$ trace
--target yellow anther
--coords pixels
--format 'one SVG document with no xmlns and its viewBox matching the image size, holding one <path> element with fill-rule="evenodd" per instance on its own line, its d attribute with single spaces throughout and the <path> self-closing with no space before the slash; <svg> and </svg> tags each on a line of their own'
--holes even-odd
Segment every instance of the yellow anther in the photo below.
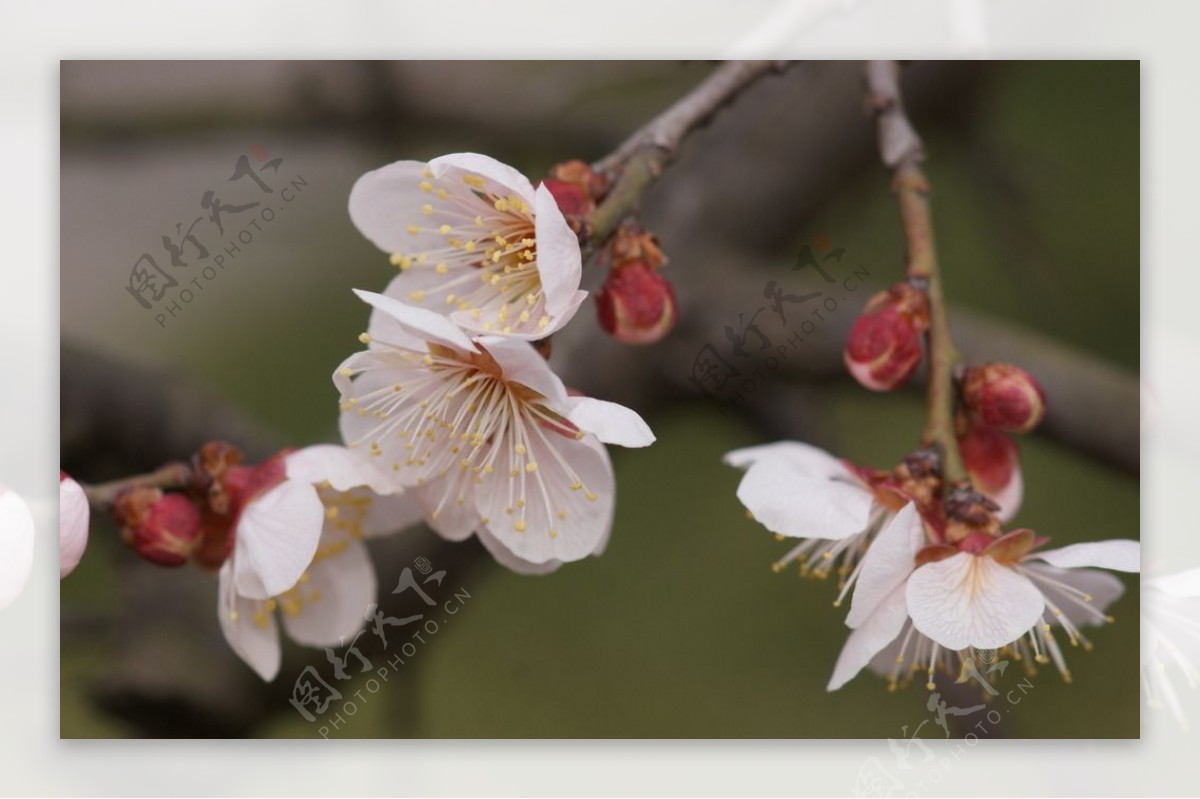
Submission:
<svg viewBox="0 0 1200 799">
<path fill-rule="evenodd" d="M 522 533 L 526 531 L 527 527 L 525 519 L 521 519 L 517 520 L 514 526 L 516 531 Z"/>
<path fill-rule="evenodd" d="M 485 185 L 483 180 L 480 176 L 472 174 L 464 174 L 463 179 L 464 183 L 475 188 L 481 188 Z"/>
<path fill-rule="evenodd" d="M 536 471 L 538 467 L 536 462 L 531 461 L 525 464 L 525 470 L 528 474 Z"/>
<path fill-rule="evenodd" d="M 433 191 L 433 186 L 430 182 L 426 181 L 420 181 L 419 187 L 421 191 L 427 193 Z"/>
<path fill-rule="evenodd" d="M 424 290 L 417 290 L 410 292 L 409 296 L 414 302 L 420 303 L 424 301 L 426 296 Z"/>
<path fill-rule="evenodd" d="M 448 271 L 448 265 L 445 263 L 440 263 L 435 266 L 435 271 L 439 274 L 445 275 Z"/>
<path fill-rule="evenodd" d="M 371 342 L 372 339 L 368 332 L 364 332 L 358 335 L 358 339 L 360 343 L 367 344 Z"/>
<path fill-rule="evenodd" d="M 409 224 L 406 229 L 410 235 L 419 235 L 420 231 L 420 227 L 414 224 Z"/>
<path fill-rule="evenodd" d="M 433 205 L 427 203 L 423 205 L 421 210 L 424 215 L 432 215 L 434 211 Z"/>
<path fill-rule="evenodd" d="M 443 235 L 449 234 L 453 229 L 451 225 L 447 224 L 442 224 L 439 228 L 439 233 Z"/>
</svg>

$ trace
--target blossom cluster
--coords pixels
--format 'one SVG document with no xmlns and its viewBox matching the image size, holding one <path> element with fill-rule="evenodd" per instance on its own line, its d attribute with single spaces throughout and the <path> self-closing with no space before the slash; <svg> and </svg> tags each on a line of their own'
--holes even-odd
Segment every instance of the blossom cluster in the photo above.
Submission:
<svg viewBox="0 0 1200 799">
<path fill-rule="evenodd" d="M 558 203 L 582 212 L 570 199 L 578 187 L 557 176 L 535 187 L 520 172 L 489 157 L 467 153 L 421 162 L 399 161 L 361 176 L 350 193 L 349 214 L 361 233 L 386 252 L 398 272 L 382 293 L 354 290 L 371 310 L 361 349 L 344 360 L 332 376 L 340 398 L 340 427 L 345 446 L 319 445 L 284 451 L 251 465 L 233 445 L 211 441 L 162 480 L 132 481 L 113 496 L 110 509 L 125 543 L 144 559 L 166 568 L 193 564 L 217 574 L 219 624 L 233 650 L 266 681 L 277 676 L 281 659 L 279 625 L 297 644 L 334 647 L 356 635 L 376 594 L 376 577 L 364 540 L 401 531 L 421 520 L 451 542 L 474 536 L 499 563 L 521 574 L 543 574 L 605 550 L 612 524 L 616 485 L 605 443 L 639 448 L 655 441 L 651 430 L 635 412 L 619 405 L 570 392 L 549 366 L 540 344 L 569 322 L 588 295 L 581 288 L 580 216 L 569 223 Z M 82 487 L 65 473 L 60 480 L 61 576 L 75 569 L 87 545 L 90 503 Z"/>
<path fill-rule="evenodd" d="M 1083 629 L 1110 621 L 1105 609 L 1124 592 L 1122 581 L 1099 569 L 1133 572 L 1140 568 L 1137 541 L 1114 540 L 1044 549 L 1049 539 L 1025 528 L 1004 529 L 1020 509 L 1023 487 L 1017 448 L 1009 434 L 1030 432 L 1045 414 L 1045 392 L 1027 372 L 1007 364 L 985 364 L 956 374 L 953 431 L 966 479 L 947 476 L 943 446 L 928 441 L 893 469 L 877 470 L 855 465 L 802 442 L 785 441 L 730 452 L 725 462 L 746 470 L 736 494 L 751 516 L 781 539 L 794 539 L 794 546 L 774 565 L 777 572 L 797 562 L 802 576 L 838 577 L 837 607 L 850 597 L 846 625 L 851 629 L 827 687 L 836 691 L 867 666 L 886 677 L 892 689 L 921 675 L 931 691 L 939 669 L 955 676 L 1000 651 L 1028 665 L 1051 662 L 1068 682 L 1070 677 L 1059 635 L 1073 646 L 1092 647 Z M 930 327 L 928 299 L 922 289 L 904 282 L 872 298 L 851 331 L 845 351 L 846 368 L 863 386 L 880 392 L 899 388 L 913 376 L 924 357 L 922 337 Z"/>
</svg>

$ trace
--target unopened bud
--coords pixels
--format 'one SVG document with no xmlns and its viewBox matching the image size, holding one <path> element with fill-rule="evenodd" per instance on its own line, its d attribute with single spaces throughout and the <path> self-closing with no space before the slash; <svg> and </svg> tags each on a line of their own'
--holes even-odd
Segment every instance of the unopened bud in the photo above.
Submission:
<svg viewBox="0 0 1200 799">
<path fill-rule="evenodd" d="M 1040 423 L 1045 413 L 1045 397 L 1042 388 L 1034 378 L 1023 370 L 1010 364 L 992 363 L 967 370 L 962 383 L 962 399 L 983 424 L 1002 430 L 1015 433 L 1029 433 Z"/>
<path fill-rule="evenodd" d="M 1023 481 L 1020 467 L 1018 447 L 1008 435 L 994 428 L 976 424 L 964 434 L 958 437 L 958 444 L 964 464 L 975 487 L 999 506 L 998 518 L 1005 523 L 1016 515 L 1023 497 Z"/>
<path fill-rule="evenodd" d="M 635 261 L 611 270 L 596 298 L 597 313 L 601 327 L 618 341 L 629 344 L 649 344 L 659 341 L 673 329 L 678 317 L 677 303 L 672 285 L 658 272 L 641 262 Z"/>
<path fill-rule="evenodd" d="M 872 297 L 850 331 L 844 353 L 844 361 L 851 374 L 866 388 L 877 391 L 893 390 L 906 384 L 916 371 L 922 359 L 921 337 L 929 325 L 926 297 L 923 292 L 903 282 Z"/>
<path fill-rule="evenodd" d="M 146 486 L 137 486 L 121 492 L 116 499 L 113 511 L 115 519 L 123 525 L 122 540 L 141 556 L 159 565 L 171 567 L 183 565 L 199 545 L 201 533 L 201 524 L 199 511 L 187 496 L 177 493 L 165 494 L 159 489 Z"/>
</svg>

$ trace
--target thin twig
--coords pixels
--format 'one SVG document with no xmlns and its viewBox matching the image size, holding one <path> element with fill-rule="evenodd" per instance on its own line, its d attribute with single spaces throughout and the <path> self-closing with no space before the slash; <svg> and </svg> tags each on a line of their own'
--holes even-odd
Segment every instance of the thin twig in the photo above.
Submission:
<svg viewBox="0 0 1200 799">
<path fill-rule="evenodd" d="M 781 71 L 790 62 L 782 61 L 730 61 L 721 65 L 698 86 L 628 138 L 612 153 L 592 166 L 596 172 L 616 173 L 617 177 L 606 198 L 590 217 L 589 231 L 593 244 L 600 244 L 614 231 L 622 220 L 636 209 L 645 193 L 675 156 L 682 142 L 687 135 L 707 122 L 721 108 L 765 74 Z"/>
<path fill-rule="evenodd" d="M 881 159 L 893 174 L 893 189 L 897 195 L 907 243 L 907 272 L 909 280 L 925 289 L 929 304 L 930 326 L 927 336 L 930 371 L 928 387 L 928 418 L 924 443 L 936 445 L 941 451 L 943 477 L 948 486 L 967 480 L 954 429 L 955 370 L 961 359 L 951 339 L 937 260 L 929 203 L 930 185 L 921 168 L 925 157 L 923 144 L 904 111 L 899 86 L 900 65 L 893 61 L 869 61 L 866 67 L 868 106 L 876 116 Z"/>
<path fill-rule="evenodd" d="M 193 474 L 191 467 L 183 462 L 169 463 L 150 473 L 132 476 L 94 485 L 81 485 L 93 511 L 103 513 L 111 510 L 119 494 L 125 489 L 137 486 L 155 487 L 165 490 L 175 490 L 187 487 L 191 483 Z"/>
</svg>

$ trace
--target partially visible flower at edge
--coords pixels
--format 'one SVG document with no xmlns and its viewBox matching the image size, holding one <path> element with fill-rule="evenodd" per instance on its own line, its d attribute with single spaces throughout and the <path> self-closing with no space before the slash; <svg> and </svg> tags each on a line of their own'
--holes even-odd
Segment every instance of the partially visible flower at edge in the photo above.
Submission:
<svg viewBox="0 0 1200 799">
<path fill-rule="evenodd" d="M 1148 705 L 1153 709 L 1166 706 L 1182 730 L 1187 731 L 1190 726 L 1171 675 L 1176 670 L 1181 674 L 1188 687 L 1193 690 L 1200 686 L 1200 567 L 1178 573 L 1145 580 L 1142 598 L 1142 683 Z"/>
<path fill-rule="evenodd" d="M 349 202 L 349 214 L 360 232 L 391 257 L 391 262 L 403 272 L 390 283 L 385 295 L 445 315 L 471 334 L 509 335 L 526 340 L 542 339 L 564 326 L 573 316 L 588 293 L 579 289 L 583 261 L 578 241 L 549 189 L 543 185 L 535 188 L 522 173 L 492 158 L 472 153 L 444 155 L 429 162 L 400 161 L 362 175 L 353 187 Z"/>
<path fill-rule="evenodd" d="M 474 340 L 446 318 L 378 294 L 355 292 L 375 308 L 367 341 L 371 348 L 348 357 L 333 376 L 342 398 L 342 436 L 347 445 L 376 460 L 419 498 L 429 525 L 446 539 L 460 541 L 475 533 L 494 554 L 500 546 L 510 555 L 496 559 L 520 571 L 545 572 L 560 564 L 601 552 L 611 530 L 615 488 L 611 464 L 601 442 L 636 447 L 649 445 L 655 438 L 638 414 L 617 404 L 571 395 L 531 344 L 511 338 L 487 336 Z"/>
<path fill-rule="evenodd" d="M 34 524 L 32 515 L 27 505 L 15 492 L 0 483 L 0 610 L 12 603 L 25 587 L 31 572 L 33 555 Z"/>
<path fill-rule="evenodd" d="M 90 506 L 82 487 L 65 472 L 60 472 L 60 579 L 64 578 L 74 570 L 82 559 L 88 542 L 90 515 Z"/>
</svg>

